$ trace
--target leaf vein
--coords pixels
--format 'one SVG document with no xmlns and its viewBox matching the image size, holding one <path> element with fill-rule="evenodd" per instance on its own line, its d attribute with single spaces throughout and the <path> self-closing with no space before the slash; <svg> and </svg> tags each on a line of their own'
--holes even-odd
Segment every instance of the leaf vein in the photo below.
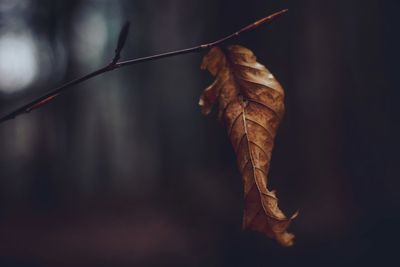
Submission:
<svg viewBox="0 0 400 267">
<path fill-rule="evenodd" d="M 251 122 L 261 127 L 269 134 L 272 139 L 273 137 L 273 135 L 269 129 L 260 123 L 252 119 L 246 118 L 246 120 Z"/>
</svg>

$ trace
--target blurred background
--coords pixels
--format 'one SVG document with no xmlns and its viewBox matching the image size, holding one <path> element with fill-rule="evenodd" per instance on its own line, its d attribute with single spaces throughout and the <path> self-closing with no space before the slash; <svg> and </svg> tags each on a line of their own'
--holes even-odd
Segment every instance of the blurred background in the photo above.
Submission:
<svg viewBox="0 0 400 267">
<path fill-rule="evenodd" d="M 2 115 L 54 87 L 102 66 L 111 60 L 120 28 L 127 19 L 131 21 L 130 33 L 122 57 L 128 59 L 189 47 L 218 39 L 264 16 L 287 7 L 290 12 L 270 24 L 243 35 L 232 42 L 249 47 L 278 79 L 286 90 L 287 111 L 277 136 L 270 174 L 270 189 L 277 189 L 281 208 L 288 216 L 299 209 L 300 215 L 289 228 L 296 236 L 296 244 L 290 248 L 282 248 L 274 241 L 254 232 L 241 230 L 243 200 L 241 178 L 236 166 L 234 154 L 225 132 L 214 113 L 207 117 L 202 116 L 197 105 L 199 94 L 214 79 L 199 68 L 203 54 L 189 54 L 119 69 L 83 83 L 43 108 L 0 125 L 0 266 L 293 266 L 362 266 L 393 264 L 397 261 L 400 215 L 398 144 L 399 87 L 397 83 L 399 58 L 399 1 L 320 1 L 316 0 L 288 1 L 167 0 L 102 1 L 0 0 L 0 111 Z"/>
</svg>

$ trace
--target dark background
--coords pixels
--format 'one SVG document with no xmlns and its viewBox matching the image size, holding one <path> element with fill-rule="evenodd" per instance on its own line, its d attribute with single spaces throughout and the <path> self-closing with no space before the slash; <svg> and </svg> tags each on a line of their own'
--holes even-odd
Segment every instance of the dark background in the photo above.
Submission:
<svg viewBox="0 0 400 267">
<path fill-rule="evenodd" d="M 252 49 L 258 57 L 275 75 L 286 90 L 287 111 L 278 134 L 272 160 L 270 189 L 277 189 L 281 208 L 289 215 L 299 209 L 300 215 L 289 228 L 296 236 L 295 246 L 283 249 L 274 241 L 254 232 L 241 230 L 242 206 L 242 186 L 233 151 L 224 130 L 217 120 L 215 112 L 208 117 L 202 116 L 197 105 L 199 94 L 212 81 L 212 77 L 198 68 L 203 54 L 189 54 L 124 68 L 85 82 L 42 109 L 0 125 L 0 266 L 304 266 L 381 266 L 398 264 L 400 210 L 398 146 L 399 53 L 399 1 L 320 1 L 316 0 L 290 1 L 161 0 L 157 1 L 51 1 L 1 0 L 0 5 L 0 113 L 5 113 L 55 86 L 100 67 L 111 59 L 119 30 L 125 20 L 131 20 L 131 31 L 122 57 L 128 59 L 188 47 L 215 40 L 257 19 L 283 8 L 289 8 L 289 13 L 274 22 L 246 34 L 233 41 Z"/>
</svg>

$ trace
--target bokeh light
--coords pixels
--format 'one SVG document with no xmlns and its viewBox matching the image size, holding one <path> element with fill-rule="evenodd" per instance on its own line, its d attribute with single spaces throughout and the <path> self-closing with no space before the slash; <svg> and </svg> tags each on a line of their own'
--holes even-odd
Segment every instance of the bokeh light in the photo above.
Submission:
<svg viewBox="0 0 400 267">
<path fill-rule="evenodd" d="M 6 33 L 0 37 L 0 91 L 4 93 L 11 93 L 19 91 L 25 88 L 33 82 L 37 75 L 39 67 L 38 65 L 37 50 L 35 42 L 31 35 L 28 33 Z"/>
</svg>

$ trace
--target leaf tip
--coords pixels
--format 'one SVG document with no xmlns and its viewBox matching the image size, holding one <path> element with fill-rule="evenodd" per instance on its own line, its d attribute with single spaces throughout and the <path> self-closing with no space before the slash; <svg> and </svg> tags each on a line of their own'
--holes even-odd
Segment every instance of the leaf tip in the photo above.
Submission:
<svg viewBox="0 0 400 267">
<path fill-rule="evenodd" d="M 295 236 L 293 234 L 286 232 L 283 233 L 277 237 L 277 239 L 278 243 L 285 247 L 289 247 L 294 245 L 294 240 Z"/>
<path fill-rule="evenodd" d="M 298 217 L 299 213 L 298 209 L 290 218 L 290 220 L 292 220 Z"/>
</svg>

